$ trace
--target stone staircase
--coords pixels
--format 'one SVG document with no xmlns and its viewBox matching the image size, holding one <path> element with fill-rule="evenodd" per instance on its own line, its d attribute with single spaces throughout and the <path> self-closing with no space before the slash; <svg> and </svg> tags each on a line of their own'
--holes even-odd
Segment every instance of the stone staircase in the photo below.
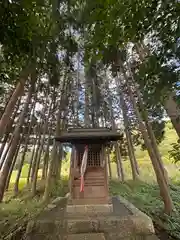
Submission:
<svg viewBox="0 0 180 240">
<path fill-rule="evenodd" d="M 58 217 L 58 208 L 53 209 L 55 215 L 56 212 L 56 218 L 53 219 L 50 214 L 46 216 L 30 223 L 27 229 L 27 240 L 39 240 L 43 239 L 56 240 L 121 240 L 155 240 L 159 239 L 155 236 L 153 224 L 151 219 L 132 205 L 123 199 L 113 198 L 112 200 L 112 204 L 102 204 L 80 205 L 68 205 L 64 210 L 64 214 Z"/>
<path fill-rule="evenodd" d="M 66 239 L 69 240 L 105 240 L 105 237 L 103 233 L 85 233 L 87 234 L 82 233 L 84 234 L 72 234 L 67 236 Z"/>
<path fill-rule="evenodd" d="M 152 222 L 150 218 L 143 214 L 138 216 L 137 212 L 135 215 L 130 211 L 123 205 L 119 205 L 119 211 L 116 210 L 115 202 L 113 199 L 113 205 L 111 204 L 77 205 L 67 206 L 66 219 L 66 235 L 63 239 L 68 240 L 84 239 L 101 240 L 154 240 L 158 238 L 154 234 L 154 230 Z"/>
</svg>

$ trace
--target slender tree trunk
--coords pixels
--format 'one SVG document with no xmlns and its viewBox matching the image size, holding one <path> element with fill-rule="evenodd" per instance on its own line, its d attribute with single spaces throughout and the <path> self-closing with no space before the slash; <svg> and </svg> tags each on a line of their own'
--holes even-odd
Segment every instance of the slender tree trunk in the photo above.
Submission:
<svg viewBox="0 0 180 240">
<path fill-rule="evenodd" d="M 32 170 L 32 166 L 35 152 L 36 148 L 36 146 L 38 139 L 38 135 L 36 135 L 36 138 L 34 144 L 33 151 L 32 152 L 30 161 L 29 166 L 28 172 L 27 181 L 26 185 L 30 184 L 29 183 Z"/>
<path fill-rule="evenodd" d="M 3 144 L 1 145 L 0 154 L 0 159 L 1 157 L 7 142 L 8 141 L 10 132 L 12 132 L 12 128 L 15 118 L 17 114 L 17 110 L 18 111 L 21 99 L 22 98 L 20 98 L 17 105 L 16 110 L 14 111 L 12 119 L 10 119 L 10 121 L 8 125 L 7 126 L 6 132 L 3 140 Z"/>
<path fill-rule="evenodd" d="M 62 153 L 63 155 L 62 151 L 63 151 L 61 144 L 60 146 L 58 146 L 57 156 L 57 160 L 55 166 L 54 164 L 54 169 L 52 173 L 52 177 L 54 178 L 54 182 L 56 182 L 61 178 L 61 174 L 62 160 Z"/>
<path fill-rule="evenodd" d="M 35 171 L 33 176 L 32 187 L 32 196 L 35 196 L 36 192 L 37 182 L 38 177 L 38 173 L 41 157 L 43 149 L 43 147 L 45 140 L 45 136 L 48 129 L 48 121 L 50 116 L 52 105 L 52 101 L 49 108 L 49 112 L 47 117 L 44 123 L 43 138 L 42 136 L 41 141 L 39 149 L 37 158 L 35 166 Z M 46 108 L 47 108 L 45 105 L 45 109 L 44 113 L 46 112 Z"/>
<path fill-rule="evenodd" d="M 47 177 L 46 181 L 44 194 L 43 198 L 44 202 L 45 200 L 46 202 L 51 194 L 52 186 L 54 182 L 53 174 L 54 166 L 56 165 L 57 159 L 57 148 L 59 143 L 56 143 L 58 142 L 54 140 L 53 145 L 53 147 L 50 161 L 49 166 L 49 168 Z M 58 136 L 60 131 L 60 123 L 61 111 L 61 107 L 59 103 L 59 109 L 57 115 L 57 121 L 56 125 L 55 136 Z"/>
<path fill-rule="evenodd" d="M 15 107 L 16 103 L 18 99 L 24 92 L 24 87 L 29 74 L 31 73 L 29 72 L 33 72 L 34 66 L 34 64 L 30 64 L 21 72 L 20 76 L 20 80 L 17 85 L 10 99 L 2 116 L 0 120 L 0 140 L 6 131 L 6 128 L 9 123 L 10 119 L 10 117 Z"/>
<path fill-rule="evenodd" d="M 57 143 L 54 139 L 53 146 L 49 166 L 48 173 L 46 181 L 44 194 L 43 199 L 45 201 L 47 201 L 52 192 L 52 186 L 56 184 L 57 177 L 58 173 L 58 168 L 56 172 L 55 171 L 55 166 L 58 166 L 59 160 L 58 155 L 58 151 L 57 151 L 59 143 Z M 59 136 L 60 133 L 62 128 L 65 124 L 66 115 L 67 113 L 66 109 L 68 105 L 69 99 L 68 91 L 67 91 L 65 96 L 61 90 L 61 98 L 58 105 L 58 110 L 56 120 L 55 136 Z M 64 80 L 62 84 L 62 89 L 67 89 L 69 83 L 65 84 L 66 77 L 64 77 Z M 79 119 L 75 119 L 77 120 L 76 122 L 78 125 Z M 62 118 L 62 122 L 61 120 Z"/>
<path fill-rule="evenodd" d="M 21 144 L 21 138 L 22 138 L 21 136 L 18 144 L 17 147 L 13 160 L 9 171 L 8 176 L 6 183 L 6 190 L 8 190 L 10 181 L 11 180 L 11 176 L 15 165 L 16 163 L 17 158 Z"/>
<path fill-rule="evenodd" d="M 134 160 L 135 165 L 137 174 L 140 175 L 140 173 L 138 163 L 136 158 L 133 144 L 132 137 L 132 136 L 129 129 L 128 128 L 129 134 L 129 145 L 132 151 L 131 150 L 132 154 L 132 157 Z"/>
<path fill-rule="evenodd" d="M 118 144 L 117 142 L 115 145 L 116 152 L 118 168 L 120 172 L 119 171 L 120 177 L 122 182 L 124 182 L 124 172 L 122 163 L 122 159 L 120 151 Z"/>
<path fill-rule="evenodd" d="M 41 131 L 42 125 L 41 127 L 42 123 L 40 123 L 39 126 L 39 132 L 37 141 L 37 145 L 34 153 L 32 162 L 31 175 L 31 183 L 33 182 L 35 171 L 37 160 L 39 150 L 41 142 L 41 137 L 42 139 L 41 135 Z"/>
<path fill-rule="evenodd" d="M 20 136 L 21 126 L 23 125 L 25 116 L 28 109 L 29 103 L 30 103 L 33 90 L 34 86 L 34 82 L 33 81 L 29 90 L 28 96 L 25 103 L 24 108 L 20 115 L 19 122 L 14 131 L 12 143 L 8 153 L 8 155 L 5 162 L 3 166 L 3 169 L 0 178 L 0 202 L 2 201 L 4 194 L 5 189 L 5 185 L 8 175 L 11 165 L 13 157 L 15 153 Z"/>
<path fill-rule="evenodd" d="M 162 158 L 161 160 L 161 155 L 158 148 L 156 139 L 150 123 L 148 117 L 148 113 L 145 108 L 142 100 L 140 90 L 139 92 L 139 87 L 136 83 L 134 79 L 134 76 L 131 70 L 130 66 L 128 66 L 131 77 L 131 81 L 135 88 L 138 98 L 141 110 L 142 110 L 145 120 L 145 122 L 149 136 L 151 140 L 152 146 L 154 147 L 154 151 L 157 158 L 159 160 L 158 163 L 160 167 L 163 172 L 164 177 L 168 185 L 168 174 L 166 170 L 163 165 Z M 140 58 L 141 62 L 143 62 L 146 56 L 149 55 L 149 51 L 143 43 L 137 43 L 135 46 Z"/>
<path fill-rule="evenodd" d="M 4 134 L 6 130 L 6 128 L 10 121 L 10 119 L 12 112 L 13 111 L 17 101 L 19 97 L 23 94 L 24 90 L 25 83 L 25 79 L 23 80 L 22 80 L 17 84 L 16 89 L 15 89 L 13 94 L 12 95 L 10 100 L 9 101 L 3 114 L 0 121 L 0 137 L 1 139 Z"/>
<path fill-rule="evenodd" d="M 131 140 L 131 136 L 129 130 L 129 120 L 127 114 L 127 108 L 126 104 L 124 100 L 124 96 L 122 91 L 120 94 L 120 101 L 122 109 L 124 121 L 125 128 L 125 132 L 128 145 L 128 153 L 130 161 L 131 166 L 132 176 L 134 180 L 138 178 L 138 172 L 136 170 L 136 165 L 134 159 L 133 149 L 131 145 L 130 138 Z"/>
<path fill-rule="evenodd" d="M 1 159 L 1 164 L 0 169 L 2 169 L 6 159 L 9 149 L 10 149 L 13 138 L 13 136 L 11 136 L 8 143 L 7 147 L 4 153 L 3 154 L 2 158 Z"/>
<path fill-rule="evenodd" d="M 88 127 L 90 126 L 90 122 L 89 109 L 89 89 L 88 80 L 88 76 L 86 76 L 85 89 L 85 117 L 84 115 L 85 126 Z"/>
<path fill-rule="evenodd" d="M 47 175 L 48 168 L 49 154 L 49 147 L 50 143 L 49 145 L 50 140 L 48 140 L 48 144 L 47 144 L 45 153 L 44 158 L 44 162 L 42 172 L 42 180 L 46 179 Z"/>
<path fill-rule="evenodd" d="M 165 168 L 164 167 L 162 160 L 161 155 L 158 148 L 156 139 L 150 122 L 149 123 L 148 113 L 146 109 L 145 108 L 143 101 L 141 97 L 141 94 L 136 84 L 133 76 L 130 69 L 129 69 L 131 74 L 132 84 L 134 85 L 135 91 L 137 95 L 139 103 L 141 110 L 143 113 L 145 123 L 149 137 L 151 141 L 152 146 L 158 162 L 160 168 L 163 173 L 163 175 L 167 184 L 168 184 L 168 174 Z"/>
<path fill-rule="evenodd" d="M 164 204 L 166 214 L 170 214 L 171 213 L 173 209 L 173 205 L 169 190 L 161 168 L 160 167 L 152 146 L 150 141 L 145 127 L 142 120 L 139 110 L 138 110 L 136 102 L 131 90 L 129 86 L 128 89 L 128 90 L 131 101 L 133 106 L 139 123 L 139 127 L 141 132 L 144 139 L 145 144 L 149 153 L 156 176 L 158 184 L 159 184 L 161 196 L 162 196 Z"/>
<path fill-rule="evenodd" d="M 14 186 L 14 194 L 16 195 L 18 193 L 19 189 L 18 189 L 20 177 L 21 176 L 22 168 L 24 164 L 25 158 L 27 152 L 29 140 L 32 128 L 33 122 L 34 112 L 35 108 L 36 98 L 33 104 L 32 109 L 33 109 L 32 114 L 30 118 L 30 123 L 28 128 L 28 132 L 25 140 L 25 144 L 21 159 L 18 170 Z"/>
<path fill-rule="evenodd" d="M 109 173 L 109 178 L 112 179 L 112 172 L 110 160 L 110 155 L 108 151 L 107 156 L 107 160 Z"/>
<path fill-rule="evenodd" d="M 6 133 L 5 138 L 4 136 L 3 142 L 1 146 L 0 153 L 0 160 L 5 149 L 5 147 L 7 143 L 9 137 L 9 133 L 10 132 Z M 0 168 L 1 170 L 1 166 Z"/>
<path fill-rule="evenodd" d="M 116 165 L 117 175 L 117 177 L 120 181 L 121 179 L 120 169 L 119 162 L 119 158 L 118 160 L 116 149 L 115 151 Z"/>
<path fill-rule="evenodd" d="M 175 94 L 174 93 L 170 93 L 168 97 L 167 97 L 163 103 L 164 106 L 169 117 L 170 118 L 174 128 L 175 128 L 176 132 L 180 139 L 180 109 L 179 107 L 173 98 L 175 97 Z"/>
</svg>

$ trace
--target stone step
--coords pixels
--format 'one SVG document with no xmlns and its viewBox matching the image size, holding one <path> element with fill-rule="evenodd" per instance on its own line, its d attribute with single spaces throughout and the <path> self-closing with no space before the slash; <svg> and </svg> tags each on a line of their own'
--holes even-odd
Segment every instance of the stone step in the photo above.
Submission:
<svg viewBox="0 0 180 240">
<path fill-rule="evenodd" d="M 101 233 L 108 234 L 111 238 L 109 239 L 116 239 L 131 238 L 134 234 L 139 235 L 143 235 L 148 236 L 146 235 L 151 235 L 153 232 L 152 226 L 150 226 L 148 222 L 144 221 L 144 219 L 139 219 L 138 217 L 135 221 L 135 218 L 137 217 L 133 218 L 131 216 L 122 218 L 123 217 L 112 216 L 104 217 L 106 216 L 102 216 L 100 217 L 94 218 L 96 217 L 83 219 L 67 219 L 67 221 L 66 230 L 68 234 L 92 233 Z"/>
<path fill-rule="evenodd" d="M 88 233 L 84 234 L 71 234 L 67 236 L 66 236 L 64 240 L 105 240 L 104 234 L 102 233 Z"/>
<path fill-rule="evenodd" d="M 84 182 L 85 186 L 87 184 L 98 184 L 96 183 L 100 184 L 103 184 L 104 186 L 105 182 L 104 178 L 87 178 L 89 179 L 85 179 Z M 81 181 L 78 179 L 79 180 L 74 180 L 73 183 L 73 185 L 80 185 Z"/>
<path fill-rule="evenodd" d="M 87 205 L 67 205 L 67 206 L 66 210 L 67 214 L 78 216 L 76 215 L 86 215 L 91 214 L 95 215 L 100 214 L 109 214 L 113 212 L 113 205 L 111 204 L 93 204 L 89 205 L 85 204 Z"/>
<path fill-rule="evenodd" d="M 109 198 L 101 197 L 103 198 L 86 198 L 82 199 L 84 198 L 78 199 L 70 199 L 68 200 L 68 204 L 80 205 L 91 204 L 106 204 L 110 202 Z"/>
</svg>

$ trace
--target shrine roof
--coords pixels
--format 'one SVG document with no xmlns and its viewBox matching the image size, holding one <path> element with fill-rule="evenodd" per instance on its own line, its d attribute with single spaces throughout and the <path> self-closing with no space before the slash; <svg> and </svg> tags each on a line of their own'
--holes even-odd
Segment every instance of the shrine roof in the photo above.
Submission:
<svg viewBox="0 0 180 240">
<path fill-rule="evenodd" d="M 74 129 L 69 129 L 69 130 L 65 132 L 61 132 L 61 135 L 57 137 L 55 137 L 55 140 L 61 142 L 80 143 L 103 143 L 112 141 L 116 141 L 122 139 L 122 133 L 118 132 L 118 131 L 105 128 L 93 128 L 95 129 L 89 128 L 78 128 Z"/>
</svg>

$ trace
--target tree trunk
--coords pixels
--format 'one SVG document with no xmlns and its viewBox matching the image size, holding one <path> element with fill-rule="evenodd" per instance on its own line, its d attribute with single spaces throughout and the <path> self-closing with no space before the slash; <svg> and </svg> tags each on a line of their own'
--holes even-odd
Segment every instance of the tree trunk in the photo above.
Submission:
<svg viewBox="0 0 180 240">
<path fill-rule="evenodd" d="M 120 95 L 120 101 L 122 109 L 123 116 L 125 129 L 125 132 L 128 145 L 128 153 L 130 161 L 131 166 L 132 176 L 134 180 L 138 178 L 138 173 L 137 171 L 134 157 L 135 157 L 134 153 L 134 149 L 132 148 L 131 143 L 130 141 L 131 137 L 129 130 L 129 120 L 127 114 L 128 110 L 127 109 L 126 102 L 125 104 L 123 92 L 121 92 Z"/>
<path fill-rule="evenodd" d="M 89 89 L 88 80 L 88 76 L 86 76 L 85 81 L 86 81 L 85 84 L 85 111 L 84 122 L 86 127 L 90 127 L 90 122 L 89 109 L 90 105 L 89 107 Z"/>
<path fill-rule="evenodd" d="M 25 140 L 25 144 L 21 159 L 17 174 L 14 186 L 14 194 L 16 195 L 18 193 L 19 189 L 18 189 L 20 177 L 21 176 L 22 168 L 24 164 L 25 158 L 27 152 L 29 140 L 32 128 L 33 120 L 34 113 L 36 101 L 36 99 L 34 99 L 34 102 L 32 107 L 33 111 L 32 109 L 32 114 L 30 118 L 30 123 L 28 128 L 28 132 Z"/>
<path fill-rule="evenodd" d="M 144 105 L 143 101 L 141 97 L 141 94 L 137 85 L 135 82 L 133 75 L 130 68 L 129 69 L 131 76 L 131 80 L 138 98 L 139 103 L 141 110 L 143 113 L 145 123 L 147 130 L 151 143 L 151 144 L 153 148 L 154 154 L 156 155 L 157 161 L 162 172 L 165 180 L 168 185 L 168 174 L 165 168 L 164 167 L 162 160 L 161 155 L 158 148 L 156 139 L 150 122 L 149 123 L 148 113 Z M 130 88 L 129 84 L 130 85 L 131 83 L 129 82 L 128 87 Z"/>
<path fill-rule="evenodd" d="M 46 181 L 44 194 L 43 198 L 44 202 L 45 200 L 46 202 L 51 194 L 52 186 L 54 182 L 53 175 L 54 166 L 56 165 L 57 159 L 57 148 L 59 143 L 56 143 L 58 142 L 54 140 L 53 145 L 53 147 L 50 161 L 49 166 L 49 168 L 47 177 Z M 57 119 L 55 132 L 55 136 L 58 136 L 60 131 L 60 122 L 61 112 L 60 103 L 59 105 L 59 109 L 57 115 Z"/>
<path fill-rule="evenodd" d="M 42 153 L 45 140 L 46 133 L 48 129 L 48 123 L 51 111 L 53 101 L 52 103 L 52 100 L 49 108 L 48 117 L 47 115 L 46 119 L 44 123 L 43 130 L 43 138 L 42 136 L 41 141 L 39 149 L 37 158 L 35 166 L 35 171 L 33 176 L 32 187 L 32 196 L 35 196 L 36 192 L 37 182 L 38 177 L 38 173 L 41 157 Z M 44 114 L 42 115 L 46 115 L 45 114 L 47 107 L 46 105 L 44 109 Z"/>
<path fill-rule="evenodd" d="M 9 149 L 10 149 L 13 138 L 13 136 L 11 136 L 9 140 L 8 145 L 6 149 L 3 154 L 2 159 L 1 157 L 1 162 L 0 169 L 2 169 L 6 159 Z"/>
<path fill-rule="evenodd" d="M 13 157 L 16 151 L 17 145 L 19 141 L 21 128 L 24 122 L 24 119 L 30 102 L 34 87 L 34 83 L 33 81 L 29 90 L 28 96 L 25 103 L 23 111 L 21 112 L 18 124 L 16 127 L 14 131 L 12 143 L 8 153 L 8 155 L 5 162 L 3 166 L 3 169 L 0 178 L 0 202 L 2 201 L 4 194 L 5 189 L 5 185 L 8 175 L 11 165 Z"/>
<path fill-rule="evenodd" d="M 5 135 L 3 141 L 2 146 L 1 144 L 0 155 L 0 160 L 4 152 L 5 148 L 6 145 L 9 137 L 9 132 L 10 134 L 9 130 Z M 0 168 L 1 170 L 1 166 Z"/>
<path fill-rule="evenodd" d="M 0 120 L 0 140 L 6 131 L 6 128 L 9 123 L 11 119 L 10 118 L 15 106 L 18 99 L 23 93 L 24 92 L 25 80 L 24 78 L 23 80 L 22 80 L 17 84 L 16 89 L 15 89 L 13 94 L 12 94 L 11 98 L 8 103 L 4 112 Z"/>
<path fill-rule="evenodd" d="M 44 162 L 42 172 L 42 180 L 46 179 L 47 175 L 48 168 L 49 154 L 50 139 L 50 134 L 49 137 L 45 152 L 44 158 Z"/>
<path fill-rule="evenodd" d="M 118 143 L 116 143 L 115 146 L 117 159 L 117 163 L 119 171 L 121 181 L 124 182 L 124 172 L 122 163 L 122 159 L 119 146 L 118 147 Z"/>
<path fill-rule="evenodd" d="M 132 74 L 130 66 L 128 66 L 131 77 L 131 80 L 135 88 L 137 96 L 139 101 L 140 107 L 144 115 L 145 121 L 145 122 L 149 136 L 151 140 L 152 146 L 154 147 L 154 151 L 157 158 L 159 160 L 158 163 L 160 167 L 163 172 L 164 177 L 168 185 L 168 174 L 166 170 L 163 165 L 162 158 L 161 160 L 161 155 L 158 148 L 156 139 L 150 123 L 148 117 L 148 113 L 145 108 L 142 100 L 140 90 L 139 92 L 139 87 L 136 82 L 135 83 L 133 72 Z M 136 44 L 135 45 L 136 49 L 139 55 L 141 62 L 143 62 L 146 56 L 150 54 L 149 51 L 144 44 L 145 43 L 138 43 Z"/>
<path fill-rule="evenodd" d="M 11 180 L 11 176 L 15 165 L 16 163 L 17 158 L 21 144 L 21 138 L 23 137 L 20 137 L 19 142 L 17 146 L 17 147 L 13 160 L 9 171 L 8 176 L 6 183 L 6 190 L 8 190 L 10 181 Z"/>
<path fill-rule="evenodd" d="M 107 158 L 108 168 L 109 172 L 108 170 L 109 174 L 109 178 L 112 179 L 112 171 L 111 167 L 110 156 L 109 152 L 107 152 Z"/>
<path fill-rule="evenodd" d="M 173 209 L 173 205 L 169 190 L 165 179 L 163 174 L 162 170 L 159 165 L 158 160 L 155 153 L 150 141 L 145 127 L 142 120 L 139 110 L 138 110 L 136 102 L 130 87 L 128 86 L 128 90 L 130 98 L 136 114 L 138 120 L 139 126 L 139 128 L 141 132 L 146 146 L 151 159 L 152 163 L 160 189 L 160 192 L 163 199 L 165 211 L 167 215 L 171 213 Z"/>
<path fill-rule="evenodd" d="M 34 144 L 33 151 L 32 152 L 30 161 L 29 166 L 28 172 L 27 181 L 26 185 L 30 184 L 29 183 L 32 170 L 32 166 L 35 152 L 36 148 L 36 146 L 38 139 L 38 135 L 36 135 L 36 138 Z"/>
<path fill-rule="evenodd" d="M 53 146 L 49 166 L 48 173 L 45 185 L 45 189 L 43 199 L 45 201 L 47 201 L 52 192 L 52 186 L 56 184 L 56 182 L 59 170 L 58 167 L 57 167 L 56 172 L 54 172 L 55 168 L 55 166 L 57 166 L 61 167 L 61 162 L 59 166 L 58 163 L 59 165 L 58 151 L 59 143 L 57 143 L 54 139 Z M 65 122 L 66 116 L 68 112 L 66 110 L 68 106 L 69 99 L 69 95 L 68 86 L 70 83 L 68 82 L 65 84 L 66 77 L 65 76 L 62 85 L 62 89 L 59 103 L 58 104 L 58 110 L 56 118 L 56 125 L 55 132 L 55 136 L 59 136 L 62 128 L 66 125 Z M 75 121 L 77 125 L 79 121 L 79 118 Z M 65 95 L 64 89 L 67 89 L 66 93 Z M 61 120 L 62 118 L 62 122 Z"/>
<path fill-rule="evenodd" d="M 31 171 L 31 183 L 33 182 L 33 178 L 34 178 L 35 171 L 37 160 L 39 150 L 41 142 L 41 137 L 42 139 L 41 135 L 41 131 L 42 125 L 41 127 L 42 123 L 39 123 L 39 127 L 38 131 L 39 130 L 37 142 L 37 147 L 36 145 L 35 151 L 33 157 Z"/>
<path fill-rule="evenodd" d="M 132 156 L 134 160 L 135 165 L 137 174 L 140 175 L 140 173 L 138 163 L 136 158 L 133 144 L 132 137 L 130 130 L 128 130 L 129 132 L 129 137 L 130 135 L 129 140 L 129 145 L 132 151 Z"/>
<path fill-rule="evenodd" d="M 170 118 L 173 125 L 179 138 L 180 138 L 180 109 L 179 107 L 173 98 L 175 97 L 175 93 L 170 93 L 168 97 L 165 100 L 163 104 L 169 117 Z"/>
<path fill-rule="evenodd" d="M 33 68 L 34 70 L 35 68 L 34 64 L 30 64 L 21 72 L 20 76 L 20 80 L 17 85 L 10 99 L 2 116 L 0 120 L 0 140 L 6 131 L 6 128 L 9 123 L 11 114 L 12 114 L 14 108 L 18 99 L 24 92 L 24 87 L 29 74 L 31 73 L 29 72 L 33 72 Z"/>
<path fill-rule="evenodd" d="M 18 111 L 21 99 L 22 98 L 20 98 L 17 105 L 16 110 L 14 111 L 12 119 L 10 119 L 10 121 L 8 125 L 7 126 L 5 135 L 3 140 L 3 144 L 1 145 L 0 154 L 0 159 L 2 155 L 7 142 L 9 137 L 10 132 L 12 132 L 12 128 L 15 118 L 17 114 L 17 110 Z M 0 168 L 1 170 L 1 166 Z"/>
<path fill-rule="evenodd" d="M 52 172 L 52 178 L 54 178 L 54 182 L 56 182 L 61 178 L 61 174 L 62 160 L 62 152 L 63 150 L 61 145 L 59 146 L 58 147 L 56 159 L 57 157 L 57 159 L 54 166 L 54 170 Z"/>
</svg>

